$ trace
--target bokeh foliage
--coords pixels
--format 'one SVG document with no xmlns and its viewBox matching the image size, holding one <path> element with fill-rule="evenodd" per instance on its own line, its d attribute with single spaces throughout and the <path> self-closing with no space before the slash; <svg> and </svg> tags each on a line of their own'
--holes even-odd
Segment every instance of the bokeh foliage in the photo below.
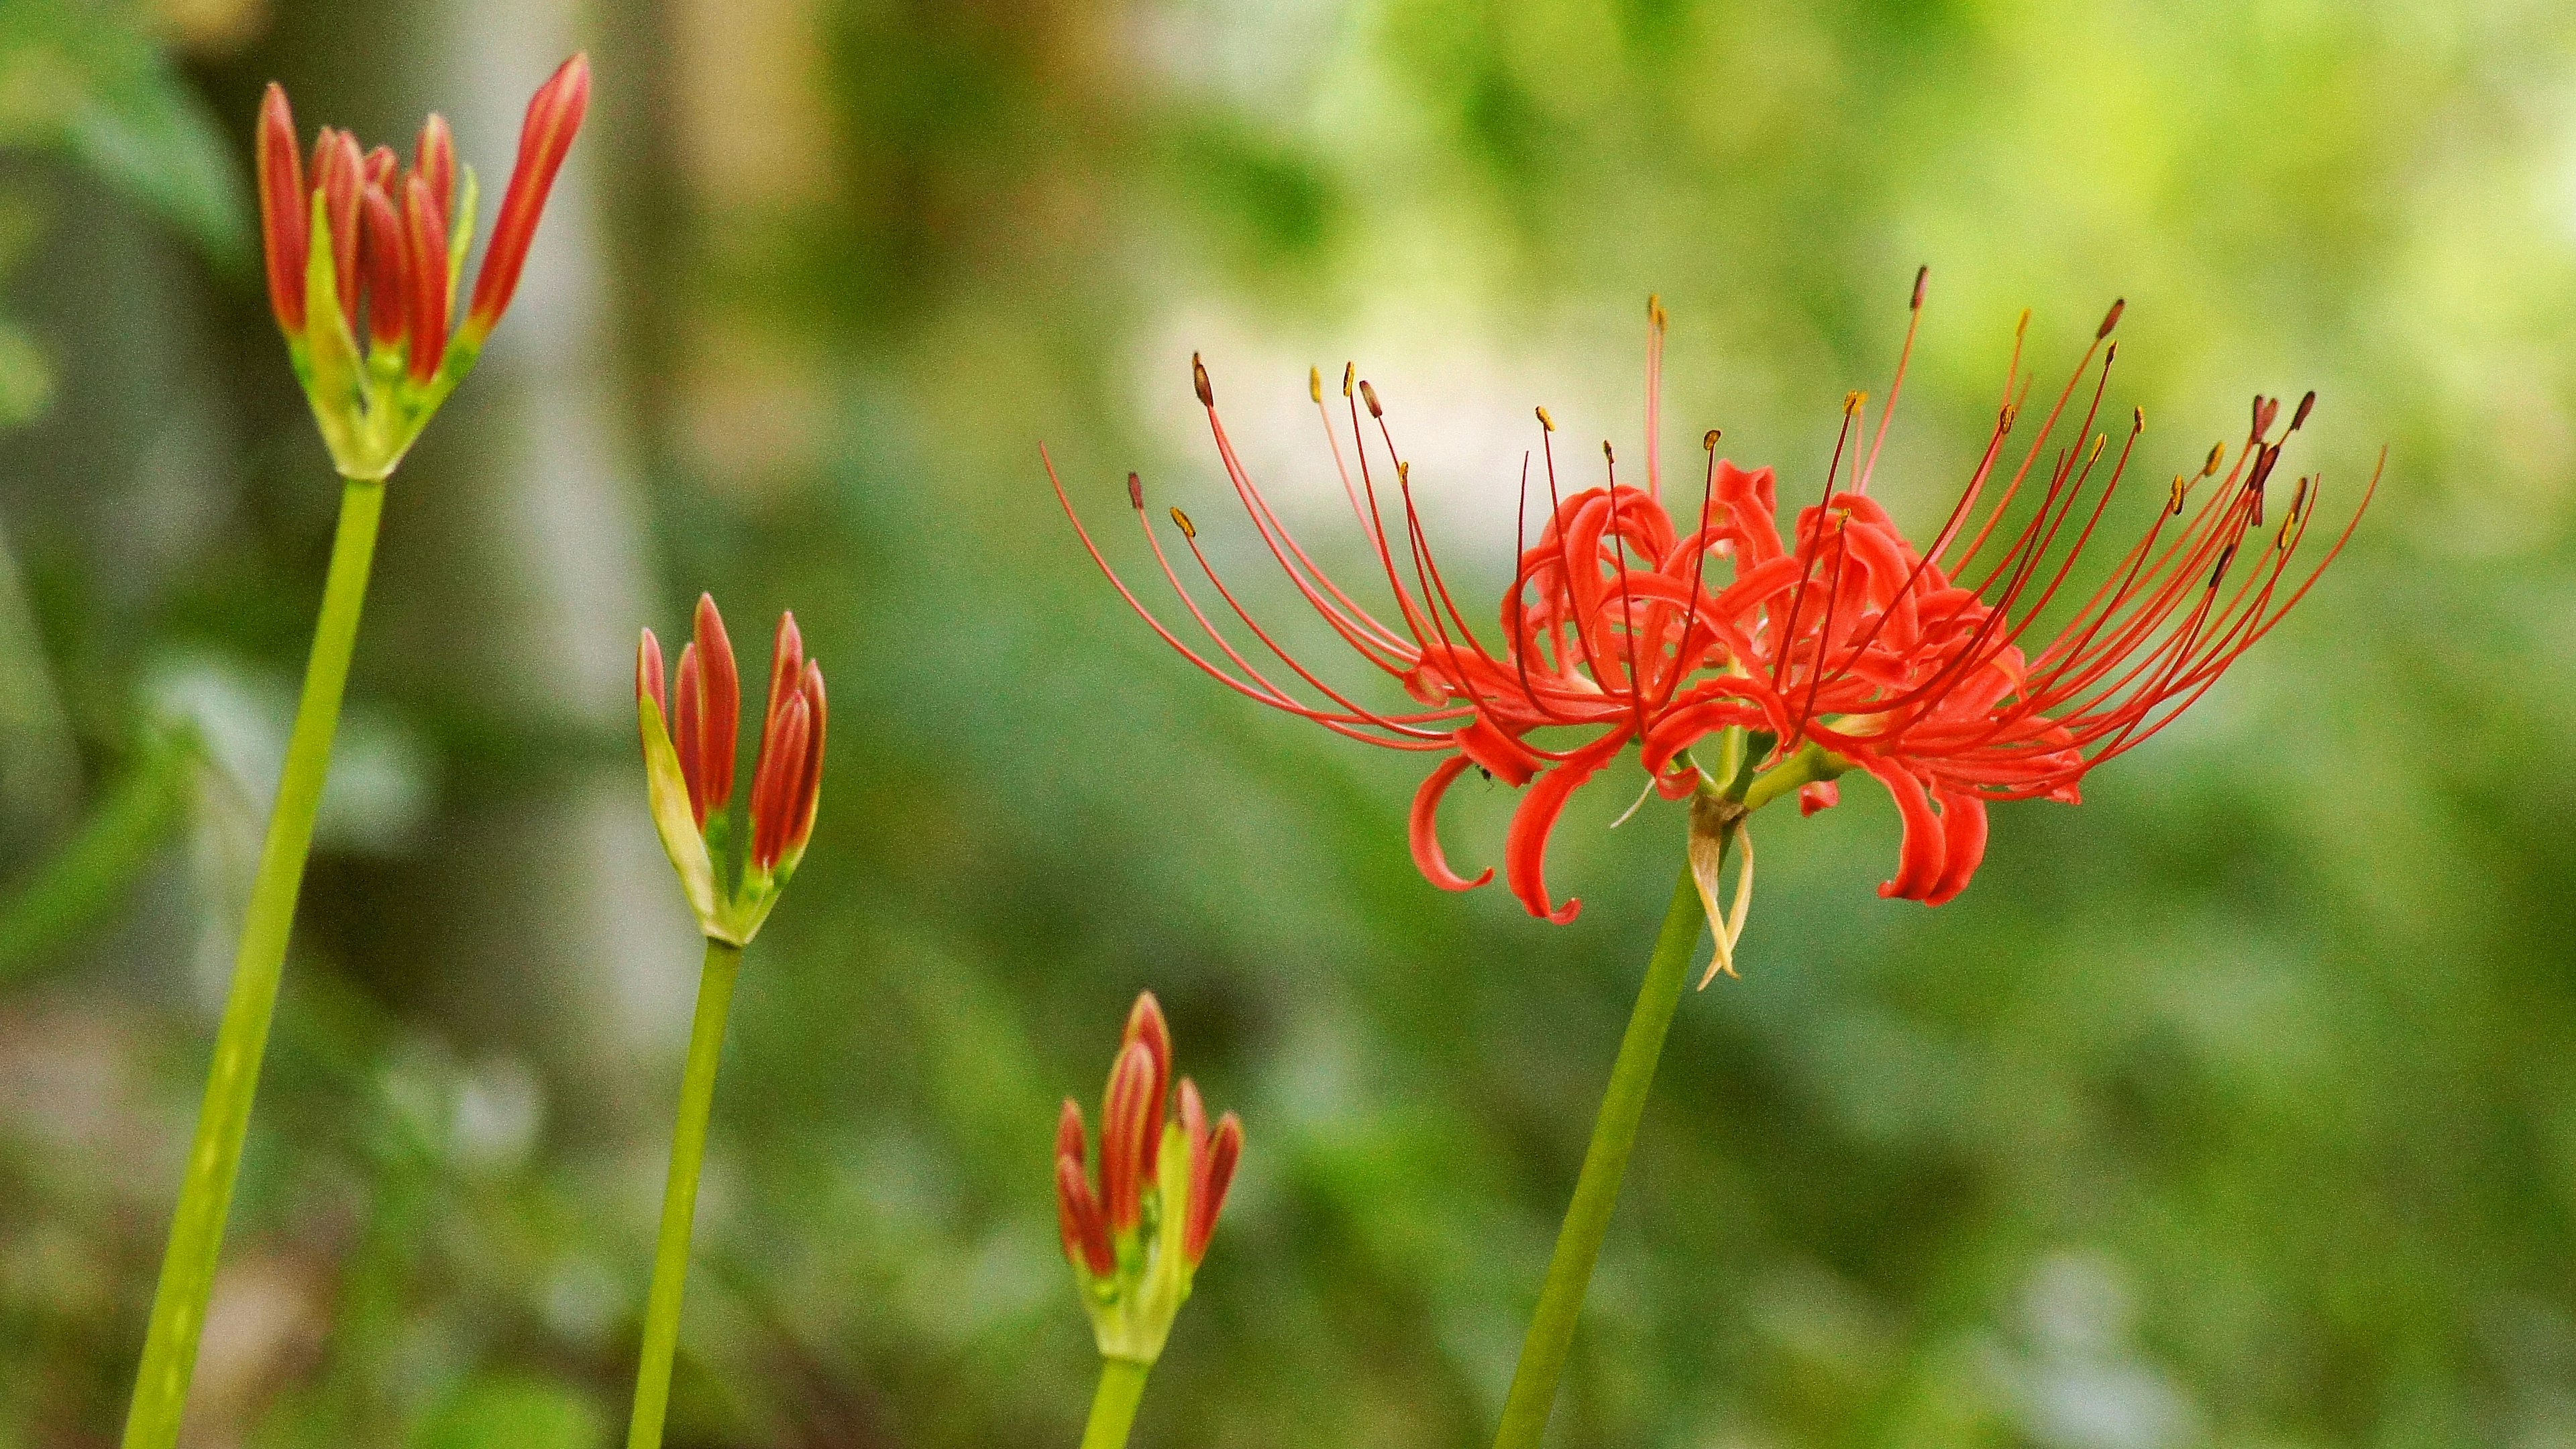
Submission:
<svg viewBox="0 0 2576 1449">
<path fill-rule="evenodd" d="M 1530 403 L 1631 450 L 1645 293 L 1672 311 L 1668 450 L 1720 424 L 1731 454 L 1812 489 L 1846 388 L 1883 388 L 1915 263 L 1933 267 L 1932 308 L 1882 478 L 1900 517 L 1936 517 L 1981 440 L 2019 308 L 2046 371 L 2125 293 L 2119 401 L 2149 412 L 2147 491 L 2239 426 L 2248 395 L 2319 389 L 2315 453 L 2342 502 L 2386 443 L 2391 477 L 2338 573 L 2184 724 L 2089 782 L 2083 807 L 2004 807 L 1978 883 L 1942 911 L 1876 900 L 1895 826 L 1871 789 L 1805 823 L 1768 818 L 1744 975 L 1685 1002 L 1557 1421 L 1566 1445 L 2542 1445 L 2576 1437 L 2576 887 L 2564 842 L 2576 779 L 2555 731 L 2576 706 L 2576 18 L 2551 5 L 1683 4 L 1679 0 L 954 6 L 827 0 L 637 0 L 592 7 L 603 101 L 578 166 L 598 214 L 540 240 L 537 268 L 592 274 L 613 475 L 641 539 L 574 517 L 565 533 L 656 610 L 573 643 L 608 659 L 712 587 L 747 641 L 789 604 L 833 679 L 836 744 L 816 846 L 751 961 L 730 1042 L 672 1430 L 682 1446 L 1069 1442 L 1091 1359 L 1055 1250 L 1045 1167 L 1056 1099 L 1094 1093 L 1128 997 L 1161 992 L 1188 1070 L 1251 1131 L 1239 1193 L 1143 1412 L 1139 1443 L 1457 1445 L 1488 1432 L 1681 836 L 1668 809 L 1605 831 L 1637 780 L 1607 781 L 1568 815 L 1551 863 L 1588 910 L 1566 929 L 1421 884 L 1401 842 L 1414 768 L 1255 710 L 1164 653 L 1088 569 L 1035 467 L 1041 437 L 1117 547 L 1131 465 L 1275 608 L 1188 399 L 1186 355 L 1202 347 L 1249 449 L 1292 503 L 1323 497 L 1302 372 L 1358 354 L 1417 447 L 1436 536 L 1491 583 Z M 0 441 L 8 795 L 0 1102 L 0 1446 L 99 1443 L 114 1431 L 207 1037 L 206 942 L 222 943 L 321 571 L 331 489 L 236 246 L 251 100 L 277 74 L 316 120 L 402 135 L 493 7 L 274 4 L 232 29 L 107 3 L 0 8 L 7 215 L 30 218 L 0 295 L 51 380 L 51 407 Z M 206 1444 L 600 1445 L 621 1417 L 683 1024 L 689 942 L 655 865 L 617 679 L 550 713 L 483 682 L 559 651 L 477 545 L 562 467 L 498 398 L 532 378 L 505 359 L 398 486 L 333 809 L 247 1168 L 197 1427 Z M 1453 859 L 1491 859 L 1510 797 L 1464 790 L 1446 825 Z M 601 878 L 634 932 L 522 949 L 597 903 Z M 106 146 L 26 96 L 132 101 Z M 1334 560 L 1362 560 L 1319 505 L 1293 514 Z"/>
</svg>

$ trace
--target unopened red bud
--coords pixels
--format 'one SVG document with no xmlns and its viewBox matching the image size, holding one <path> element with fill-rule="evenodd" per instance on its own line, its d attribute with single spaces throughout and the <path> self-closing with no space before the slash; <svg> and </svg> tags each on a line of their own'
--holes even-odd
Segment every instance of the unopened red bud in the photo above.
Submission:
<svg viewBox="0 0 2576 1449">
<path fill-rule="evenodd" d="M 638 648 L 636 678 L 638 701 L 649 698 L 665 713 L 665 729 L 668 725 L 663 654 L 657 638 L 650 628 L 642 630 Z"/>
<path fill-rule="evenodd" d="M 771 716 L 755 769 L 748 811 L 752 835 L 751 860 L 756 870 L 773 871 L 782 857 L 796 802 L 791 796 L 800 783 L 811 722 L 810 709 L 800 692 Z"/>
<path fill-rule="evenodd" d="M 810 660 L 805 664 L 803 690 L 809 714 L 809 726 L 804 761 L 794 793 L 786 850 L 800 853 L 809 841 L 819 806 L 819 790 L 825 755 L 827 712 L 823 676 L 818 664 Z"/>
<path fill-rule="evenodd" d="M 1134 1229 L 1141 1221 L 1141 1196 L 1150 1170 L 1149 1144 L 1157 1143 L 1162 1124 L 1162 1105 L 1150 1095 L 1155 1083 L 1155 1068 L 1150 1049 L 1141 1042 L 1131 1042 L 1120 1052 L 1104 1094 L 1101 1136 L 1101 1191 L 1104 1209 L 1112 1231 L 1123 1233 Z"/>
<path fill-rule="evenodd" d="M 1167 1022 L 1153 993 L 1145 990 L 1134 1003 L 1122 1037 L 1122 1047 L 1141 1043 L 1151 1056 L 1152 1072 L 1147 1087 L 1148 1100 L 1152 1103 L 1157 1130 L 1148 1137 L 1139 1163 L 1140 1181 L 1152 1181 L 1157 1166 L 1160 1140 L 1160 1119 L 1171 1072 L 1172 1046 Z"/>
<path fill-rule="evenodd" d="M 1071 1161 L 1079 1171 L 1086 1163 L 1086 1129 L 1079 1102 L 1068 1096 L 1064 1102 L 1060 1114 L 1056 1145 L 1056 1155 L 1059 1161 Z"/>
<path fill-rule="evenodd" d="M 382 189 L 390 193 L 394 186 L 398 160 L 390 147 L 380 145 L 369 149 L 363 154 L 361 173 L 363 186 Z"/>
<path fill-rule="evenodd" d="M 740 690 L 735 657 L 720 614 L 710 594 L 702 593 L 694 617 L 695 646 L 700 656 L 701 690 L 701 749 L 706 813 L 721 812 L 730 801 L 735 779 L 735 756 L 738 738 Z"/>
<path fill-rule="evenodd" d="M 531 99 L 522 128 L 518 153 L 468 309 L 466 326 L 477 342 L 488 333 L 512 299 L 553 182 L 585 116 L 591 87 L 586 55 L 577 54 L 566 61 Z"/>
<path fill-rule="evenodd" d="M 791 610 L 781 614 L 773 636 L 773 652 L 761 736 L 767 738 L 782 707 L 801 688 L 804 658 L 802 637 Z"/>
<path fill-rule="evenodd" d="M 687 789 L 695 823 L 702 831 L 708 813 L 704 774 L 704 696 L 698 647 L 693 641 L 680 651 L 674 678 L 671 724 L 674 747 Z"/>
<path fill-rule="evenodd" d="M 274 314 L 282 330 L 292 336 L 303 333 L 305 318 L 305 281 L 310 224 L 310 198 L 290 107 L 283 88 L 272 82 L 264 93 L 259 121 L 257 175 L 267 280 Z"/>
<path fill-rule="evenodd" d="M 377 348 L 401 347 L 409 331 L 411 304 L 406 285 L 405 234 L 402 219 L 382 186 L 370 180 L 362 192 L 363 223 L 361 246 L 364 272 L 363 287 L 368 339 Z"/>
<path fill-rule="evenodd" d="M 415 383 L 425 385 L 435 379 L 443 364 L 448 343 L 450 303 L 448 257 L 444 216 L 427 183 L 416 174 L 406 182 L 404 210 L 405 269 L 411 306 L 409 374 Z"/>
<path fill-rule="evenodd" d="M 453 215 L 456 168 L 453 140 L 448 124 L 441 115 L 432 112 L 425 121 L 416 144 L 414 170 L 428 187 L 432 198 L 442 215 Z"/>
<path fill-rule="evenodd" d="M 1209 1137 L 1205 1153 L 1193 1153 L 1193 1180 L 1189 1197 L 1189 1219 L 1183 1235 L 1184 1259 L 1195 1267 L 1204 1257 L 1240 1158 L 1244 1134 L 1238 1117 L 1230 1111 L 1221 1119 Z"/>
<path fill-rule="evenodd" d="M 313 187 L 323 195 L 340 309 L 344 318 L 355 318 L 359 277 L 358 250 L 363 162 L 351 133 L 325 127 L 317 140 L 313 168 Z"/>
<path fill-rule="evenodd" d="M 1087 1269 L 1095 1277 L 1104 1277 L 1115 1271 L 1116 1261 L 1100 1205 L 1078 1164 L 1058 1159 L 1056 1180 L 1061 1238 L 1067 1260 Z"/>
</svg>

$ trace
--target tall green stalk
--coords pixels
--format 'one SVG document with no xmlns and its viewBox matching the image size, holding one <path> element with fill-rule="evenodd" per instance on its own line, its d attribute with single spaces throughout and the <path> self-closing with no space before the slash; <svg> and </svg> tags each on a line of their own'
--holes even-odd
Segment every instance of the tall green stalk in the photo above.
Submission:
<svg viewBox="0 0 2576 1449">
<path fill-rule="evenodd" d="M 1684 987 L 1705 913 L 1691 870 L 1684 865 L 1630 1018 L 1513 1379 L 1497 1437 L 1495 1449 L 1537 1449 L 1546 1428 L 1592 1272 L 1604 1239 L 1666 1037 Z"/>
<path fill-rule="evenodd" d="M 181 1192 L 164 1257 L 123 1440 L 124 1449 L 170 1449 L 177 1441 L 253 1102 L 366 591 L 385 492 L 382 481 L 352 481 L 346 484 L 313 645 L 214 1051 Z"/>
<path fill-rule="evenodd" d="M 1124 1449 L 1145 1388 L 1150 1366 L 1133 1360 L 1104 1357 L 1101 1376 L 1080 1449 Z"/>
<path fill-rule="evenodd" d="M 658 1449 L 662 1437 L 680 1325 L 680 1315 L 697 1194 L 729 1003 L 740 968 L 742 948 L 709 937 L 685 1068 L 646 1313 L 627 1449 Z"/>
</svg>

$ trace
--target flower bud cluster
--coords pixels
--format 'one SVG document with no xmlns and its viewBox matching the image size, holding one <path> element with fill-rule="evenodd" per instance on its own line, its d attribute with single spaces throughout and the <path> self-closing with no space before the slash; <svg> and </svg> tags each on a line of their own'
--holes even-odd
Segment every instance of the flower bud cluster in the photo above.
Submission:
<svg viewBox="0 0 2576 1449">
<path fill-rule="evenodd" d="M 461 327 L 450 328 L 477 205 L 474 172 L 458 166 L 448 124 L 434 113 L 424 124 L 407 168 L 388 146 L 364 151 L 348 131 L 324 127 L 313 144 L 308 173 L 285 92 L 273 83 L 263 99 L 258 136 L 258 176 L 266 272 L 272 308 L 335 465 L 346 478 L 381 480 L 392 472 L 429 419 L 471 368 L 515 290 L 550 189 L 586 113 L 591 82 L 586 57 L 577 54 L 563 64 L 530 101 L 514 170 Z"/>
<path fill-rule="evenodd" d="M 1102 1101 L 1097 1182 L 1086 1171 L 1087 1132 L 1079 1103 L 1068 1097 L 1062 1108 L 1056 1146 L 1056 1185 L 1063 1250 L 1072 1266 L 1103 1357 L 1154 1363 L 1204 1256 L 1242 1150 L 1242 1125 L 1231 1111 L 1211 1127 L 1199 1092 L 1186 1077 L 1172 1094 L 1170 1032 L 1154 995 L 1141 993 L 1130 1016 Z M 1166 1121 L 1166 1097 L 1177 1095 L 1178 1121 Z"/>
<path fill-rule="evenodd" d="M 639 722 L 655 824 L 706 935 L 737 945 L 749 944 L 802 857 L 816 820 L 828 710 L 820 665 L 806 658 L 793 613 L 781 614 L 774 641 L 770 687 L 749 798 L 746 848 L 732 851 L 732 803 L 740 711 L 739 673 L 728 635 L 712 597 L 702 594 L 695 614 L 693 640 L 683 648 L 667 688 L 661 644 L 649 628 L 640 635 L 636 682 Z"/>
</svg>

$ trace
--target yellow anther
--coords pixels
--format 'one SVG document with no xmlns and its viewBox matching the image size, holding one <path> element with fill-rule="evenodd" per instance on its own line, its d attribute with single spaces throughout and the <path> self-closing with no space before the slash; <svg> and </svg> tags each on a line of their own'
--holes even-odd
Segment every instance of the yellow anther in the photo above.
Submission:
<svg viewBox="0 0 2576 1449">
<path fill-rule="evenodd" d="M 1553 433 L 1555 427 L 1548 410 L 1541 404 L 1535 408 L 1535 415 L 1545 431 Z"/>
<path fill-rule="evenodd" d="M 1194 540 L 1196 535 L 1194 525 L 1188 516 L 1176 506 L 1170 509 L 1170 516 L 1175 524 L 1183 531 L 1185 537 Z"/>
<path fill-rule="evenodd" d="M 1310 366 L 1310 395 L 1313 401 L 1320 404 L 1322 400 L 1321 385 L 1319 368 Z"/>
</svg>

